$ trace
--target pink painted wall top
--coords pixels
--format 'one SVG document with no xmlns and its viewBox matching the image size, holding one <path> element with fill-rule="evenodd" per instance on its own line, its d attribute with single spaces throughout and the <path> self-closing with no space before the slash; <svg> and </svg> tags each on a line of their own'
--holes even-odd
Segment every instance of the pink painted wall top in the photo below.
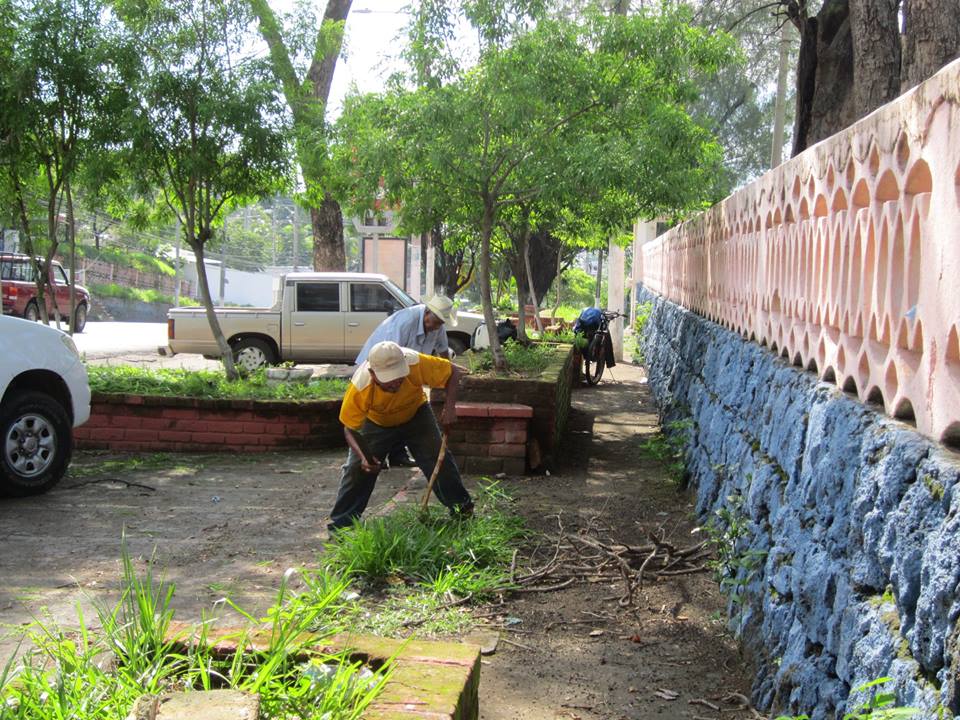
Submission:
<svg viewBox="0 0 960 720">
<path fill-rule="evenodd" d="M 789 360 L 858 395 L 861 401 L 881 403 L 890 416 L 915 420 L 918 430 L 942 442 L 960 443 L 960 61 L 953 62 L 929 80 L 840 133 L 808 149 L 698 216 L 644 246 L 639 281 L 647 288 L 776 351 Z"/>
</svg>

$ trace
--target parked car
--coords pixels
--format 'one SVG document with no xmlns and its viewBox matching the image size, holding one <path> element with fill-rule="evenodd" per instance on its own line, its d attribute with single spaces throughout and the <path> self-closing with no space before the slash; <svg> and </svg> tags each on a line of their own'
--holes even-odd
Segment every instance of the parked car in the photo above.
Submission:
<svg viewBox="0 0 960 720">
<path fill-rule="evenodd" d="M 41 316 L 37 295 L 36 278 L 36 269 L 44 263 L 39 257 L 35 262 L 27 255 L 7 253 L 0 253 L 0 286 L 2 286 L 2 300 L 3 314 L 17 316 L 33 321 L 39 320 Z M 53 261 L 49 267 L 50 287 L 54 288 L 53 298 L 49 292 L 44 292 L 48 318 L 54 318 L 54 302 L 64 320 L 70 324 L 70 288 L 66 272 L 59 262 Z M 79 333 L 84 330 L 90 305 L 90 292 L 84 287 L 77 284 L 73 328 L 74 332 Z"/>
<path fill-rule="evenodd" d="M 417 303 L 385 275 L 366 273 L 292 273 L 285 276 L 278 301 L 273 308 L 216 308 L 215 312 L 239 366 L 248 371 L 270 364 L 286 361 L 309 363 L 353 363 L 370 334 L 390 313 Z M 212 359 L 220 355 L 203 308 L 179 308 L 168 311 L 168 346 L 160 349 L 162 354 L 196 353 Z M 482 321 L 482 315 L 459 312 L 457 325 L 446 329 L 451 350 L 459 354 L 470 348 L 474 330 Z"/>
<path fill-rule="evenodd" d="M 46 492 L 62 478 L 69 463 L 73 448 L 72 429 L 86 422 L 90 414 L 90 392 L 86 371 L 73 340 L 66 334 L 54 328 L 17 318 L 0 317 L 0 334 L 5 350 L 0 355 L 0 493 L 10 496 L 26 496 Z"/>
</svg>

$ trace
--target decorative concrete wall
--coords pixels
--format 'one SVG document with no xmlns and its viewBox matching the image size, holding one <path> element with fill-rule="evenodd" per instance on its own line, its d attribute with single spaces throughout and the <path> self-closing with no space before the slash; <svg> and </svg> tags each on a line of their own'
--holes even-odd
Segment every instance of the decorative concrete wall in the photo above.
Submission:
<svg viewBox="0 0 960 720">
<path fill-rule="evenodd" d="M 741 529 L 743 536 L 726 544 L 732 558 L 727 588 L 743 598 L 730 604 L 731 624 L 758 665 L 753 701 L 763 710 L 836 719 L 859 704 L 849 698 L 852 689 L 870 680 L 891 675 L 900 703 L 924 709 L 919 718 L 953 718 L 960 708 L 960 456 L 938 446 L 908 426 L 883 416 L 835 387 L 779 359 L 776 354 L 639 287 L 637 299 L 655 304 L 643 338 L 650 385 L 670 427 L 670 420 L 690 419 L 688 462 L 699 517 L 721 529 Z"/>
<path fill-rule="evenodd" d="M 849 128 L 807 150 L 701 215 L 644 246 L 640 281 L 645 287 L 771 349 L 864 400 L 882 403 L 888 415 L 915 421 L 917 429 L 934 439 L 960 445 L 960 72 L 958 60 L 921 85 Z"/>
</svg>

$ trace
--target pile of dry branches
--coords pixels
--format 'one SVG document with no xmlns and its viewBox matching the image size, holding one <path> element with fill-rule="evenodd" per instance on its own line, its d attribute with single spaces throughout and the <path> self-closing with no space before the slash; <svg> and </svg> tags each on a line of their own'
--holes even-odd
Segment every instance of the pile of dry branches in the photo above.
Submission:
<svg viewBox="0 0 960 720">
<path fill-rule="evenodd" d="M 646 533 L 649 544 L 633 545 L 610 539 L 601 539 L 599 531 L 592 527 L 568 533 L 557 516 L 559 531 L 555 534 L 543 536 L 550 544 L 547 554 L 549 558 L 541 567 L 521 576 L 516 576 L 516 552 L 511 566 L 510 577 L 515 592 L 545 592 L 564 588 L 578 582 L 591 583 L 611 583 L 622 579 L 624 587 L 623 594 L 616 598 L 621 608 L 634 605 L 634 596 L 642 590 L 645 581 L 655 581 L 663 578 L 700 572 L 708 569 L 707 561 L 711 553 L 708 540 L 682 548 L 666 540 L 663 529 Z M 530 562 L 534 563 L 544 551 L 543 546 L 537 546 L 531 555 Z"/>
</svg>

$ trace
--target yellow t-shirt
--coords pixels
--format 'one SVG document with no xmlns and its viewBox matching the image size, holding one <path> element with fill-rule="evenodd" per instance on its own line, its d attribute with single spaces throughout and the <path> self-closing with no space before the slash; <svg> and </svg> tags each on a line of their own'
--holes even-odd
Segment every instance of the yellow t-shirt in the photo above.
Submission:
<svg viewBox="0 0 960 720">
<path fill-rule="evenodd" d="M 383 390 L 374 382 L 369 370 L 369 363 L 365 362 L 356 370 L 342 402 L 339 418 L 342 424 L 353 430 L 358 430 L 366 419 L 384 427 L 394 427 L 409 421 L 427 399 L 422 387 L 440 388 L 445 386 L 452 372 L 452 363 L 445 359 L 421 354 L 404 347 L 403 351 L 410 371 L 397 393 L 389 393 Z"/>
</svg>

